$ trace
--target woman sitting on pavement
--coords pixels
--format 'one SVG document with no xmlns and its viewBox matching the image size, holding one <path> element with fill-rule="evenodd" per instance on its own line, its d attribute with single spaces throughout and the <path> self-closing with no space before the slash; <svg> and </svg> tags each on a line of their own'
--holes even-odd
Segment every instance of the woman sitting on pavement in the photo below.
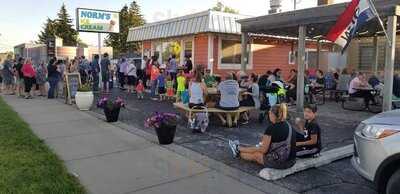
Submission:
<svg viewBox="0 0 400 194">
<path fill-rule="evenodd" d="M 287 169 L 291 167 L 295 164 L 296 160 L 296 153 L 295 147 L 296 142 L 295 133 L 292 129 L 291 125 L 287 121 L 287 104 L 280 104 L 272 107 L 269 112 L 269 117 L 271 124 L 266 130 L 262 138 L 262 140 L 257 146 L 253 147 L 248 147 L 240 146 L 239 141 L 233 141 L 229 140 L 229 145 L 232 151 L 234 157 L 239 157 L 243 159 L 243 160 L 255 162 L 268 168 L 281 169 Z"/>
<path fill-rule="evenodd" d="M 189 93 L 190 97 L 189 102 L 189 108 L 202 107 L 206 106 L 205 105 L 204 97 L 207 95 L 207 87 L 205 83 L 203 81 L 203 77 L 201 72 L 197 70 L 194 77 L 189 84 Z"/>
<path fill-rule="evenodd" d="M 314 156 L 320 152 L 322 148 L 321 143 L 321 130 L 316 120 L 317 112 L 317 107 L 314 105 L 304 105 L 304 120 L 296 119 L 296 124 L 299 130 L 296 136 L 296 147 L 297 157 L 310 157 Z"/>
</svg>

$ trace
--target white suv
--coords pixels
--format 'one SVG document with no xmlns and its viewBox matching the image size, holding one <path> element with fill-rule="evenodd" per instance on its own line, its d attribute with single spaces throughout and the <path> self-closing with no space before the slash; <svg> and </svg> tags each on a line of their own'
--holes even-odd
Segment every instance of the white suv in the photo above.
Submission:
<svg viewBox="0 0 400 194">
<path fill-rule="evenodd" d="M 396 110 L 379 114 L 362 122 L 356 129 L 354 137 L 355 144 L 354 149 L 354 155 L 352 159 L 352 164 L 357 171 L 365 178 L 375 183 L 379 193 L 394 194 L 400 194 L 400 110 Z"/>
</svg>

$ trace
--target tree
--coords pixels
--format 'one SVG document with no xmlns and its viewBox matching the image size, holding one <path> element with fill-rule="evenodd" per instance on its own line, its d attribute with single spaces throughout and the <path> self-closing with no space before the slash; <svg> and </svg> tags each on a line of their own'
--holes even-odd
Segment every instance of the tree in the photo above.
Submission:
<svg viewBox="0 0 400 194">
<path fill-rule="evenodd" d="M 63 39 L 63 44 L 67 46 L 76 46 L 78 42 L 78 33 L 73 27 L 73 25 L 72 20 L 67 12 L 65 4 L 63 3 L 57 15 L 58 18 L 55 21 L 55 35 Z"/>
<path fill-rule="evenodd" d="M 43 29 L 38 36 L 39 40 L 38 39 L 38 43 L 46 44 L 48 40 L 48 39 L 52 39 L 55 38 L 55 21 L 50 19 L 51 18 L 47 18 L 47 20 L 45 24 Z"/>
<path fill-rule="evenodd" d="M 222 2 L 218 1 L 217 4 L 210 10 L 217 11 L 228 13 L 239 14 L 239 11 L 237 10 L 224 5 Z"/>
<path fill-rule="evenodd" d="M 136 1 L 133 1 L 129 6 L 125 5 L 120 12 L 120 33 L 114 34 L 109 34 L 105 41 L 105 45 L 113 47 L 114 52 L 114 56 L 118 56 L 118 55 L 127 53 L 128 52 L 138 51 L 140 46 L 138 43 L 128 43 L 127 40 L 130 28 L 144 25 L 145 21 L 140 8 Z"/>
</svg>

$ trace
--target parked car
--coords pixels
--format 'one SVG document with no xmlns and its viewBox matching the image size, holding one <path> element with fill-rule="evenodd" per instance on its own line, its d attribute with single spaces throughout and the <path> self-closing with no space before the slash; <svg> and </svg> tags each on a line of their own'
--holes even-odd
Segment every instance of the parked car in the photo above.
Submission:
<svg viewBox="0 0 400 194">
<path fill-rule="evenodd" d="M 391 111 L 379 114 L 360 123 L 355 132 L 354 139 L 355 142 L 354 147 L 354 155 L 352 159 L 352 164 L 359 174 L 365 178 L 375 183 L 379 193 L 394 194 L 400 194 L 400 110 Z"/>
</svg>

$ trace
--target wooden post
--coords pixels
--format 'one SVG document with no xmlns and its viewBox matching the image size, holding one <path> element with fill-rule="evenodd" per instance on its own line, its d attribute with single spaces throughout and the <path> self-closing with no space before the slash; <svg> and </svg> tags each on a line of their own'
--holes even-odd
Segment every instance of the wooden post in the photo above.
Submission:
<svg viewBox="0 0 400 194">
<path fill-rule="evenodd" d="M 301 112 L 303 111 L 304 101 L 304 82 L 305 62 L 305 50 L 306 42 L 305 44 L 306 34 L 306 26 L 299 26 L 298 45 L 297 60 L 298 68 L 297 87 L 297 103 L 296 101 L 297 107 L 297 111 Z"/>
<path fill-rule="evenodd" d="M 384 94 L 383 101 L 383 111 L 390 111 L 392 108 L 392 102 L 393 86 L 394 66 L 395 56 L 396 42 L 397 20 L 397 16 L 389 16 L 388 19 L 387 28 L 388 38 L 391 43 L 390 45 L 388 41 L 386 44 L 385 68 Z"/>
<path fill-rule="evenodd" d="M 247 33 L 243 32 L 241 36 L 241 69 L 242 71 L 246 71 L 246 68 L 248 60 L 248 53 L 247 49 L 248 41 L 248 37 Z"/>
<path fill-rule="evenodd" d="M 376 36 L 374 36 L 373 41 L 374 52 L 373 54 L 374 62 L 373 71 L 374 75 L 377 75 L 378 71 L 379 55 L 378 37 Z"/>
</svg>

